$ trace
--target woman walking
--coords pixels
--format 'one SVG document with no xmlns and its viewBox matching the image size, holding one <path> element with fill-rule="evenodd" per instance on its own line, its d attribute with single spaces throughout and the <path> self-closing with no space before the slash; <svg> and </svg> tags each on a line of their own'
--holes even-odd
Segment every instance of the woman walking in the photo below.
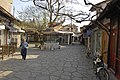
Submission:
<svg viewBox="0 0 120 80">
<path fill-rule="evenodd" d="M 21 53 L 22 59 L 26 60 L 27 51 L 28 45 L 28 43 L 23 40 L 22 41 L 20 46 L 21 48 Z"/>
</svg>

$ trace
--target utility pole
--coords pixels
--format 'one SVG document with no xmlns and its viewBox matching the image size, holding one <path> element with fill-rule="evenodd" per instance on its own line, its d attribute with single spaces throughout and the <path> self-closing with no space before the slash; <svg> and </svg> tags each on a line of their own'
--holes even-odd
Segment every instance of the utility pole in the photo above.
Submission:
<svg viewBox="0 0 120 80">
<path fill-rule="evenodd" d="M 13 17 L 15 13 L 15 6 L 13 6 Z"/>
</svg>

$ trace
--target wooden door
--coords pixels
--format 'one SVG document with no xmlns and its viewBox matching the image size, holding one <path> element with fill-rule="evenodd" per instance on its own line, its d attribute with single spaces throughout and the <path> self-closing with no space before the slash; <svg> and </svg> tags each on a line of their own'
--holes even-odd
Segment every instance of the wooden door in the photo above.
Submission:
<svg viewBox="0 0 120 80">
<path fill-rule="evenodd" d="M 117 29 L 112 29 L 114 30 L 111 30 L 110 43 L 110 61 L 109 66 L 115 73 L 116 63 L 116 52 L 117 48 L 116 50 L 117 46 Z"/>
<path fill-rule="evenodd" d="M 117 46 L 118 44 L 118 48 L 117 51 L 118 49 L 116 56 L 116 75 L 119 80 L 120 80 L 120 26 L 119 28 L 119 32 L 118 36 L 119 34 L 118 38 L 118 42 Z"/>
</svg>

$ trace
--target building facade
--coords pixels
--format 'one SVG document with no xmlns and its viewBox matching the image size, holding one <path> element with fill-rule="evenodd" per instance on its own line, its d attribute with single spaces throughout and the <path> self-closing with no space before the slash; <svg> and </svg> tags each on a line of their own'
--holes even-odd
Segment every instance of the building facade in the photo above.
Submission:
<svg viewBox="0 0 120 80">
<path fill-rule="evenodd" d="M 92 31 L 93 33 L 92 38 L 93 36 L 92 46 L 93 46 L 95 47 L 91 47 L 93 48 L 92 51 L 94 53 L 99 52 L 103 57 L 105 63 L 107 64 L 107 53 L 106 53 L 108 50 L 108 39 L 109 41 L 108 37 L 109 37 L 108 31 L 110 20 L 105 18 L 99 19 L 98 19 L 101 14 L 99 13 L 102 13 L 105 8 L 110 1 L 111 0 L 108 0 L 101 2 L 95 5 L 96 6 L 98 7 L 96 9 L 94 6 L 89 10 L 91 11 L 95 11 L 96 12 L 97 20 L 96 18 L 95 23 L 92 24 L 95 26 L 96 26 Z"/>
<path fill-rule="evenodd" d="M 120 14 L 119 16 L 120 12 L 120 0 L 112 0 L 105 8 L 98 18 L 97 20 L 99 20 L 99 22 L 102 21 L 104 26 L 106 27 L 104 28 L 108 28 L 103 30 L 109 30 L 107 31 L 106 31 L 109 36 L 106 37 L 105 32 L 104 35 L 102 38 L 104 38 L 101 40 L 105 40 L 108 39 L 108 49 L 107 53 L 108 53 L 107 59 L 108 59 L 107 61 L 108 67 L 118 79 L 119 80 L 120 80 Z M 104 43 L 106 43 L 105 41 L 101 43 L 104 45 Z M 103 49 L 105 49 L 104 47 L 106 46 L 102 46 Z"/>
<path fill-rule="evenodd" d="M 4 9 L 10 13 L 11 13 L 12 6 L 13 0 L 0 0 L 0 6 L 4 8 Z"/>
</svg>

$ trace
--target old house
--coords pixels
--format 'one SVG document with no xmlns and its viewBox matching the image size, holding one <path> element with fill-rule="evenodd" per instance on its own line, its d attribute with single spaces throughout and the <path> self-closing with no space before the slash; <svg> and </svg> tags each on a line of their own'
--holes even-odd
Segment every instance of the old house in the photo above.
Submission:
<svg viewBox="0 0 120 80">
<path fill-rule="evenodd" d="M 13 16 L 2 7 L 0 5 L 0 13 L 1 19 L 0 17 L 1 23 L 0 21 L 1 25 L 2 30 L 1 28 L 0 32 L 1 30 L 1 45 L 6 44 L 10 43 L 9 42 L 10 37 L 10 33 L 9 30 L 13 30 L 14 28 L 13 27 L 13 23 L 15 19 Z M 3 28 L 4 26 L 4 30 Z"/>
<path fill-rule="evenodd" d="M 120 80 L 120 55 L 119 50 L 120 44 L 120 40 L 119 36 L 120 32 L 119 33 L 120 29 L 119 31 L 120 27 L 120 24 L 119 26 L 120 20 L 120 14 L 119 16 L 120 12 L 120 3 L 119 5 L 120 1 L 118 0 L 114 0 L 112 1 L 111 1 L 107 7 L 105 9 L 103 14 L 101 14 L 101 17 L 105 17 L 110 19 L 110 29 L 109 44 L 109 48 L 108 63 L 109 65 L 108 66 L 113 72 L 117 77 L 119 80 Z"/>
<path fill-rule="evenodd" d="M 106 30 L 108 30 L 109 37 L 108 38 L 108 59 L 107 64 L 108 62 L 108 68 L 115 74 L 118 79 L 119 80 L 120 80 L 120 55 L 119 51 L 120 51 L 119 49 L 120 45 L 120 40 L 119 35 L 120 31 L 119 33 L 120 29 L 119 31 L 120 27 L 120 23 L 119 25 L 120 21 L 120 14 L 119 16 L 120 12 L 120 0 L 112 0 L 105 8 L 101 14 L 100 15 L 98 19 L 96 19 L 100 21 L 103 20 L 103 22 L 106 18 L 106 21 L 104 21 L 109 23 L 105 24 L 107 23 L 103 23 L 104 26 L 109 25 Z"/>
<path fill-rule="evenodd" d="M 78 36 L 75 40 L 75 36 L 72 35 L 75 34 L 75 31 L 77 35 L 78 30 L 76 25 L 72 24 L 74 25 L 69 24 L 67 25 L 61 26 L 57 26 L 54 28 L 55 32 L 59 33 L 59 37 L 57 38 L 61 38 L 61 44 L 69 44 L 67 45 L 72 44 L 73 41 L 78 40 L 78 38 L 77 40 Z"/>
<path fill-rule="evenodd" d="M 17 42 L 18 43 L 20 43 L 21 38 L 19 33 L 20 33 L 19 29 L 15 28 L 14 26 L 18 20 L 16 20 L 16 18 L 12 15 L 11 14 L 11 6 L 12 0 L 0 0 L 0 45 L 2 46 L 0 46 L 2 49 L 3 50 L 1 54 L 2 54 L 2 60 L 3 58 L 3 54 L 9 54 L 7 55 L 12 54 L 14 53 L 16 48 L 17 48 Z M 18 44 L 19 47 L 20 44 Z"/>
<path fill-rule="evenodd" d="M 96 15 L 97 17 L 95 21 L 92 21 L 92 25 L 94 28 L 92 30 L 92 34 L 91 38 L 92 36 L 91 46 L 94 46 L 90 48 L 92 48 L 92 52 L 95 54 L 97 52 L 101 53 L 101 54 L 103 57 L 105 63 L 107 64 L 107 53 L 106 53 L 108 50 L 108 42 L 109 38 L 108 40 L 109 34 L 109 26 L 110 20 L 105 18 L 100 19 L 99 17 L 101 13 L 102 11 L 103 13 L 103 10 L 107 5 L 110 1 L 111 0 L 105 0 L 107 1 L 103 1 L 99 3 L 94 6 L 91 6 L 93 7 L 89 10 L 93 12 L 94 10 L 96 13 Z M 95 7 L 96 6 L 98 7 Z"/>
</svg>

